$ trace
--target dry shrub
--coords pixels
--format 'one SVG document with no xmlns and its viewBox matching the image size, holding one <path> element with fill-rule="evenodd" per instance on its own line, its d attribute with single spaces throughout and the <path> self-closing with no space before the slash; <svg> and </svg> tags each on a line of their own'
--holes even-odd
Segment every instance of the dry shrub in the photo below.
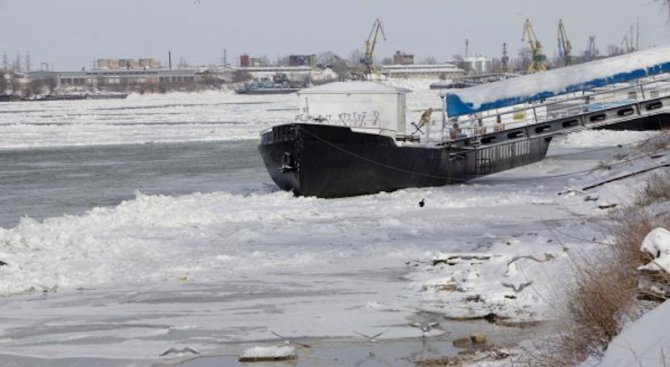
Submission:
<svg viewBox="0 0 670 367">
<path fill-rule="evenodd" d="M 650 153 L 656 153 L 662 150 L 667 150 L 670 146 L 670 129 L 663 129 L 658 136 L 654 137 L 639 144 L 638 149 L 645 152 Z"/>
<path fill-rule="evenodd" d="M 651 260 L 648 255 L 640 251 L 640 245 L 648 233 L 653 229 L 659 226 L 664 226 L 668 223 L 661 223 L 650 215 L 645 209 L 641 208 L 628 208 L 620 212 L 614 220 L 614 226 L 613 233 L 614 237 L 612 249 L 614 255 L 613 260 L 615 264 L 624 268 L 632 276 L 637 275 L 637 268 L 642 265 L 647 263 Z"/>
<path fill-rule="evenodd" d="M 526 354 L 528 366 L 574 366 L 584 360 L 590 355 L 601 355 L 609 343 L 620 331 L 624 322 L 637 319 L 642 311 L 636 302 L 638 293 L 638 275 L 637 268 L 650 260 L 639 248 L 643 239 L 658 223 L 643 210 L 629 208 L 624 210 L 614 219 L 613 240 L 612 245 L 602 249 L 600 256 L 592 256 L 574 260 L 575 286 L 567 295 L 566 321 L 557 337 L 545 340 L 543 345 L 535 345 L 536 350 Z"/>
<path fill-rule="evenodd" d="M 670 201 L 670 173 L 666 172 L 662 173 L 658 173 L 651 175 L 646 185 L 642 191 L 638 193 L 635 203 L 639 206 L 644 206 L 649 205 L 655 202 L 666 201 Z"/>
<path fill-rule="evenodd" d="M 568 310 L 571 320 L 577 327 L 577 334 L 573 336 L 584 349 L 583 353 L 600 354 L 620 330 L 624 321 L 639 318 L 639 308 L 633 306 L 636 300 L 638 280 L 638 267 L 649 261 L 649 257 L 640 251 L 640 244 L 644 238 L 656 225 L 653 219 L 643 210 L 628 209 L 620 213 L 619 217 L 615 219 L 614 240 L 611 248 L 605 249 L 603 256 L 579 261 L 575 266 L 576 286 L 568 303 Z"/>
<path fill-rule="evenodd" d="M 596 354 L 603 349 L 618 333 L 621 327 L 620 323 L 623 317 L 627 319 L 635 318 L 635 315 L 626 314 L 635 298 L 637 281 L 634 275 L 632 277 L 624 268 L 617 266 L 613 260 L 607 260 L 601 263 L 592 263 L 585 261 L 577 267 L 575 290 L 568 308 L 572 321 L 579 326 L 577 335 L 575 336 L 588 354 Z"/>
<path fill-rule="evenodd" d="M 457 366 L 460 361 L 456 358 L 444 356 L 442 357 L 428 358 L 419 360 L 415 362 L 417 367 L 440 367 L 453 366 Z"/>
</svg>

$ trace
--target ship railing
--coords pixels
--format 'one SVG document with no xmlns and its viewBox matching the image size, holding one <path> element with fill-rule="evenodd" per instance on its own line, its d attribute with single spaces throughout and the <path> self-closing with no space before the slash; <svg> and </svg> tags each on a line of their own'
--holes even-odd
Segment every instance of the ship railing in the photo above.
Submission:
<svg viewBox="0 0 670 367">
<path fill-rule="evenodd" d="M 461 118 L 453 118 L 443 122 L 439 135 L 427 136 L 422 141 L 435 143 L 477 138 L 486 134 L 514 129 L 553 120 L 571 117 L 655 99 L 670 96 L 670 75 L 665 74 L 660 76 L 639 79 L 635 84 L 617 85 L 572 93 L 536 102 L 530 102 L 524 105 L 510 108 L 492 110 Z"/>
</svg>

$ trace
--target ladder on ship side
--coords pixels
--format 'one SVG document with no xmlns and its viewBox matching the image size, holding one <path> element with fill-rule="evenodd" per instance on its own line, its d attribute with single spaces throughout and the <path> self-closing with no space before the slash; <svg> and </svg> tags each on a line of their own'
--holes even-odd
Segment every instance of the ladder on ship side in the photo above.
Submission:
<svg viewBox="0 0 670 367">
<path fill-rule="evenodd" d="M 475 161 L 475 169 L 474 174 L 475 176 L 480 175 L 484 175 L 492 173 L 492 168 L 491 159 L 489 158 L 477 158 Z"/>
</svg>

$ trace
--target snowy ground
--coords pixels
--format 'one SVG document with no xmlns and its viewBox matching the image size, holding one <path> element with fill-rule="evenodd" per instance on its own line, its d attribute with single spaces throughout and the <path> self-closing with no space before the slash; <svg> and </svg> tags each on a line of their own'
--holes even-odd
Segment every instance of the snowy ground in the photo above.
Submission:
<svg viewBox="0 0 670 367">
<path fill-rule="evenodd" d="M 645 177 L 615 182 L 588 192 L 570 191 L 632 170 L 669 161 L 669 156 L 653 159 L 633 150 L 629 143 L 653 137 L 654 133 L 586 131 L 553 141 L 549 157 L 542 162 L 463 185 L 409 190 L 343 199 L 296 198 L 284 192 L 266 189 L 269 178 L 253 183 L 259 190 L 233 190 L 222 187 L 219 191 L 178 195 L 141 194 L 112 206 L 92 207 L 85 214 L 56 216 L 39 221 L 24 217 L 16 227 L 0 229 L 0 274 L 0 358 L 24 365 L 39 365 L 44 357 L 52 364 L 91 363 L 118 365 L 155 363 L 168 348 L 190 346 L 207 355 L 242 352 L 236 344 L 273 339 L 271 331 L 295 338 L 357 338 L 355 331 L 389 340 L 421 335 L 409 323 L 428 312 L 438 312 L 437 321 L 452 326 L 443 317 L 478 317 L 493 313 L 513 321 L 544 320 L 556 317 L 554 306 L 569 281 L 571 258 L 598 248 L 592 240 L 604 241 L 601 224 L 607 221 L 608 210 L 597 208 L 601 203 L 626 203 Z M 275 123 L 293 119 L 295 96 L 254 97 L 211 93 L 134 96 L 124 101 L 76 101 L 0 104 L 0 149 L 73 145 L 220 140 L 256 139 L 258 131 Z M 425 107 L 440 105 L 434 91 L 422 90 L 408 95 L 409 116 Z M 456 327 L 430 334 L 459 337 Z M 585 200 L 587 194 L 598 200 Z"/>
</svg>

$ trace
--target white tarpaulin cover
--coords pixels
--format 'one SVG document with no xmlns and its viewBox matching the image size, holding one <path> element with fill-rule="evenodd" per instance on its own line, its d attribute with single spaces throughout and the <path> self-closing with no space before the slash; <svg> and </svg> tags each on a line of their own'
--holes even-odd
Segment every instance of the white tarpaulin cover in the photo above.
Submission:
<svg viewBox="0 0 670 367">
<path fill-rule="evenodd" d="M 535 100 L 540 100 L 557 95 L 579 91 L 615 83 L 626 82 L 647 76 L 670 72 L 670 46 L 667 45 L 646 50 L 548 71 L 476 86 L 459 90 L 448 90 L 446 96 L 446 111 L 449 116 L 460 116 L 523 103 Z"/>
</svg>

